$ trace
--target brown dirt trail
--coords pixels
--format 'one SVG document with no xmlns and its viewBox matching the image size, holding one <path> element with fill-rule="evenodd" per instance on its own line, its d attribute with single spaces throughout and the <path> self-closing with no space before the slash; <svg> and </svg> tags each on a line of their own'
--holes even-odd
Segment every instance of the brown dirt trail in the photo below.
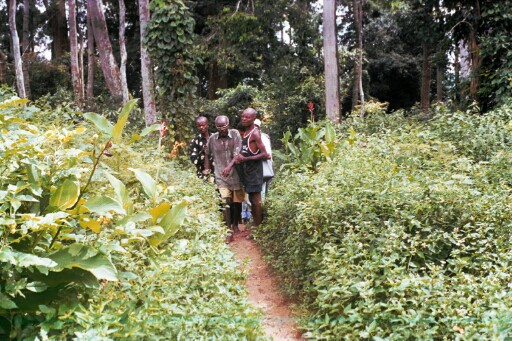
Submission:
<svg viewBox="0 0 512 341">
<path fill-rule="evenodd" d="M 236 234 L 234 241 L 229 244 L 231 249 L 242 266 L 248 270 L 248 278 L 246 283 L 246 287 L 248 291 L 248 299 L 251 304 L 263 310 L 265 314 L 263 321 L 264 328 L 267 336 L 271 339 L 278 341 L 307 340 L 301 337 L 302 332 L 298 328 L 294 320 L 292 312 L 284 295 L 278 288 L 277 281 L 270 273 L 266 263 L 263 259 L 259 247 L 254 240 L 245 238 L 244 234 Z"/>
</svg>

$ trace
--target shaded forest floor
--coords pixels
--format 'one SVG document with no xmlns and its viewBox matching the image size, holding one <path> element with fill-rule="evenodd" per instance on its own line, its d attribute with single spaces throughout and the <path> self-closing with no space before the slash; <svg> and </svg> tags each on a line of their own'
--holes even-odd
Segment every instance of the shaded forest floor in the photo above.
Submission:
<svg viewBox="0 0 512 341">
<path fill-rule="evenodd" d="M 286 300 L 285 296 L 279 289 L 276 278 L 272 276 L 263 258 L 259 247 L 254 240 L 245 238 L 245 232 L 240 234 L 236 234 L 235 239 L 230 245 L 231 249 L 234 253 L 236 258 L 240 263 L 242 268 L 248 270 L 248 278 L 246 283 L 246 287 L 248 291 L 248 299 L 251 304 L 263 310 L 264 314 L 263 325 L 267 336 L 275 341 L 294 340 L 306 340 L 300 336 L 302 334 L 294 320 L 293 314 L 290 306 L 290 302 Z"/>
</svg>

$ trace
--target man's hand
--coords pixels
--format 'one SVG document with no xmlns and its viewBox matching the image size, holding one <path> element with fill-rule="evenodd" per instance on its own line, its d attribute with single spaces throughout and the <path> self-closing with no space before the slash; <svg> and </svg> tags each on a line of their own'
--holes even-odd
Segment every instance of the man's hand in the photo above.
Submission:
<svg viewBox="0 0 512 341">
<path fill-rule="evenodd" d="M 232 169 L 232 167 L 228 165 L 226 168 L 224 168 L 221 174 L 224 177 L 230 176 L 229 175 Z"/>
<path fill-rule="evenodd" d="M 237 165 L 238 164 L 242 163 L 244 162 L 244 158 L 246 157 L 242 156 L 244 155 L 238 154 L 236 155 L 235 155 L 234 159 Z"/>
</svg>

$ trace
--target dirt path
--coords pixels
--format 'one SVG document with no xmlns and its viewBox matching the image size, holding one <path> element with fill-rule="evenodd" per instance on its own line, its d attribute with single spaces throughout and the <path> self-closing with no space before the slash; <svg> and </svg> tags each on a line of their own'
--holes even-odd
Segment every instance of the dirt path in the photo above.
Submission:
<svg viewBox="0 0 512 341">
<path fill-rule="evenodd" d="M 276 281 L 270 274 L 267 266 L 263 259 L 259 248 L 256 242 L 241 235 L 237 234 L 234 241 L 229 244 L 237 260 L 248 269 L 249 273 L 246 285 L 248 292 L 248 299 L 251 304 L 262 309 L 266 315 L 263 320 L 264 328 L 267 335 L 271 339 L 276 341 L 287 340 L 306 340 L 301 335 L 288 304 L 285 299 L 283 294 L 279 291 Z"/>
</svg>

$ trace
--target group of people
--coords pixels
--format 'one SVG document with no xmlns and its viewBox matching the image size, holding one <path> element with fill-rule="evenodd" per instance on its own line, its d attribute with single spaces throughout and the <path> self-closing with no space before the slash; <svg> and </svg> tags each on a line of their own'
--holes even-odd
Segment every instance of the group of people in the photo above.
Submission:
<svg viewBox="0 0 512 341">
<path fill-rule="evenodd" d="M 262 161 L 270 159 L 271 155 L 263 143 L 259 129 L 256 110 L 252 108 L 246 108 L 241 115 L 239 129 L 230 128 L 229 118 L 223 115 L 217 116 L 215 120 L 216 132 L 210 135 L 207 117 L 201 116 L 196 119 L 196 127 L 199 134 L 194 138 L 190 146 L 190 158 L 196 167 L 197 175 L 201 177 L 208 177 L 213 170 L 215 184 L 222 200 L 224 220 L 229 230 L 226 240 L 228 243 L 234 240 L 234 234 L 239 232 L 239 223 L 241 223 L 242 203 L 245 199 L 247 193 L 250 204 L 254 227 L 258 226 L 262 221 L 261 195 L 264 182 Z"/>
</svg>

